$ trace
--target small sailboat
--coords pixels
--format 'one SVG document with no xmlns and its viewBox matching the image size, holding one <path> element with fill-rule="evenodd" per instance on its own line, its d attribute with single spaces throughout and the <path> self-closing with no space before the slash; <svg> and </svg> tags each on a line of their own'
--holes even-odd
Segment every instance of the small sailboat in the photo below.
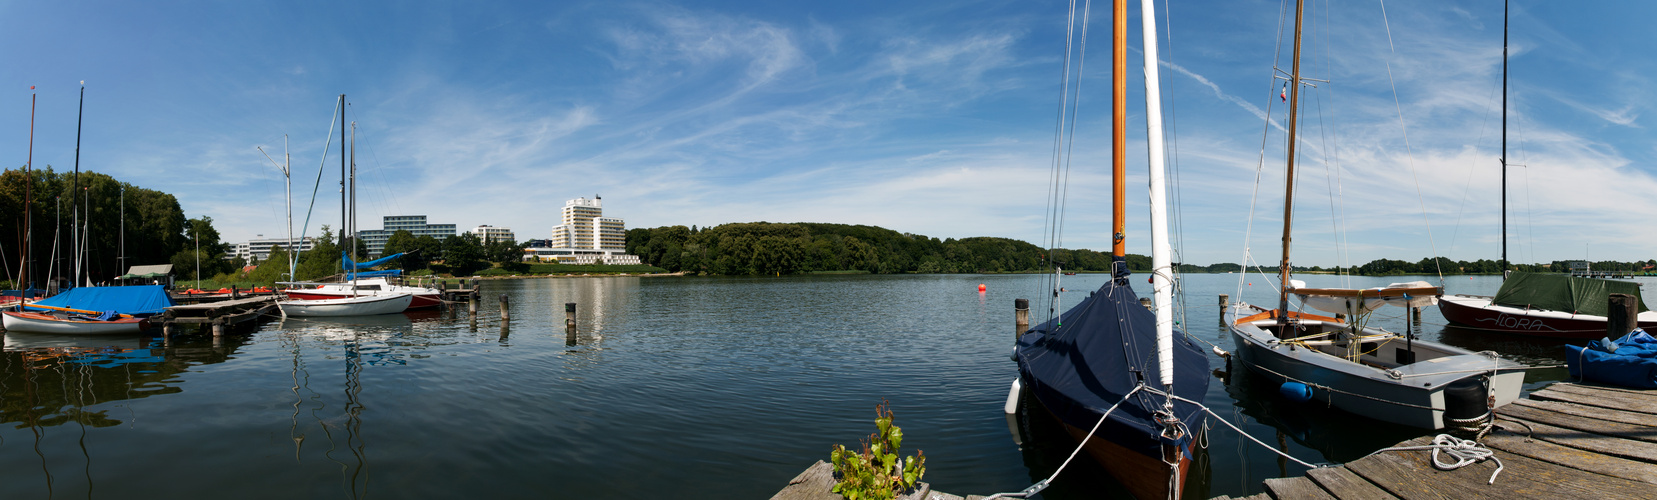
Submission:
<svg viewBox="0 0 1657 500">
<path fill-rule="evenodd" d="M 294 286 L 283 291 L 290 298 L 304 300 L 315 300 L 334 299 L 358 296 L 377 296 L 407 293 L 413 296 L 406 310 L 413 310 L 436 307 L 442 304 L 442 293 L 434 288 L 404 285 L 392 282 L 387 276 L 397 274 L 398 270 L 391 271 L 367 271 L 350 273 L 347 277 L 348 281 L 339 283 L 317 283 L 285 282 L 280 284 Z M 358 264 L 353 262 L 348 255 L 341 255 L 347 267 L 369 268 L 402 256 L 403 252 Z"/>
<path fill-rule="evenodd" d="M 1439 310 L 1449 322 L 1471 329 L 1556 338 L 1599 339 L 1607 334 L 1606 296 L 1611 293 L 1624 293 L 1639 297 L 1639 283 L 1576 277 L 1562 274 L 1539 274 L 1515 272 L 1504 276 L 1504 281 L 1494 296 L 1460 295 L 1445 296 Z M 1507 67 L 1506 19 L 1504 6 L 1503 108 L 1502 127 L 1502 268 L 1507 271 L 1506 183 Z M 1639 326 L 1643 328 L 1657 328 L 1657 312 L 1648 311 L 1642 300 L 1637 300 Z"/>
<path fill-rule="evenodd" d="M 1240 302 L 1227 309 L 1224 318 L 1235 343 L 1234 359 L 1269 379 L 1284 384 L 1284 392 L 1300 399 L 1316 399 L 1347 411 L 1385 421 L 1429 429 L 1452 427 L 1472 430 L 1486 424 L 1494 408 L 1517 400 L 1523 380 L 1522 366 L 1489 352 L 1477 353 L 1448 345 L 1416 339 L 1412 331 L 1399 334 L 1366 325 L 1369 313 L 1383 306 L 1421 307 L 1437 303 L 1443 289 L 1424 282 L 1403 283 L 1371 289 L 1309 288 L 1291 276 L 1290 254 L 1299 94 L 1302 81 L 1300 70 L 1300 31 L 1304 0 L 1296 0 L 1293 71 L 1287 84 L 1289 91 L 1287 158 L 1282 260 L 1279 265 L 1281 289 L 1277 309 L 1268 309 Z M 1298 297 L 1303 305 L 1338 316 L 1321 316 L 1290 308 L 1290 295 Z"/>
<path fill-rule="evenodd" d="M 84 335 L 131 334 L 140 333 L 149 327 L 148 317 L 164 312 L 165 308 L 174 305 L 162 285 L 144 286 L 98 287 L 77 287 L 49 298 L 11 308 L 2 312 L 4 328 L 8 331 Z"/>
<path fill-rule="evenodd" d="M 1171 246 L 1168 233 L 1155 27 L 1150 0 L 1144 0 L 1144 63 L 1149 156 L 1154 313 L 1142 306 L 1129 284 L 1125 255 L 1125 89 L 1126 1 L 1116 2 L 1115 131 L 1115 234 L 1113 279 L 1069 310 L 1019 336 L 1014 352 L 1020 373 L 1009 395 L 1009 409 L 1022 399 L 1055 417 L 1094 459 L 1138 498 L 1180 498 L 1189 469 L 1196 433 L 1204 427 L 1205 415 L 1201 403 L 1211 378 L 1206 353 L 1181 332 L 1175 331 L 1173 318 Z"/>
<path fill-rule="evenodd" d="M 356 316 L 400 313 L 409 308 L 416 296 L 413 292 L 394 290 L 371 290 L 357 281 L 360 266 L 354 262 L 349 253 L 342 251 L 341 265 L 349 282 L 337 285 L 343 289 L 340 295 L 318 294 L 321 298 L 311 298 L 297 297 L 291 292 L 286 293 L 290 299 L 278 302 L 278 306 L 284 316 L 310 316 L 323 317 Z M 342 219 L 354 215 L 354 151 L 347 154 L 344 123 L 345 97 L 342 93 L 339 99 L 337 111 L 341 121 L 341 143 L 342 187 L 347 173 L 351 174 L 352 187 L 349 199 L 346 191 L 342 189 L 342 209 L 350 201 L 350 210 L 342 212 Z M 356 234 L 350 226 L 342 223 L 340 243 L 355 245 L 344 236 Z M 372 261 L 371 265 L 380 261 Z"/>
</svg>

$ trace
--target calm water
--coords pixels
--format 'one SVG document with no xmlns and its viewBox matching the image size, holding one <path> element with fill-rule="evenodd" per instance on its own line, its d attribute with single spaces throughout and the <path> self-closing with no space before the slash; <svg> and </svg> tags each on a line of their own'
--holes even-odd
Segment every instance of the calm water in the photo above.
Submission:
<svg viewBox="0 0 1657 500">
<path fill-rule="evenodd" d="M 422 498 L 476 496 L 576 498 L 765 498 L 838 443 L 852 445 L 871 432 L 874 405 L 888 399 L 905 434 L 905 454 L 925 449 L 929 481 L 946 492 L 983 494 L 1019 490 L 1050 474 L 1074 444 L 1062 440 L 1019 448 L 1010 438 L 1001 408 L 1016 367 L 1010 360 L 1013 298 L 1043 298 L 1046 276 L 926 275 L 775 278 L 585 278 L 486 281 L 480 313 L 397 315 L 338 321 L 272 321 L 243 336 L 178 338 L 166 346 L 154 338 L 86 339 L 7 333 L 0 368 L 0 491 L 5 498 L 345 497 Z M 1311 462 L 1344 462 L 1420 433 L 1309 404 L 1288 404 L 1239 368 L 1237 375 L 1211 383 L 1207 405 L 1264 441 Z M 1214 428 L 1188 490 L 1191 497 L 1258 493 L 1261 479 L 1303 472 L 1225 428 Z M 1232 348 L 1219 323 L 1218 293 L 1269 304 L 1276 296 L 1259 275 L 1192 275 L 1185 278 L 1189 330 L 1198 338 Z M 1434 309 L 1423 319 L 1425 336 L 1539 365 L 1562 362 L 1560 344 L 1446 329 Z M 1046 498 L 1091 498 L 1120 492 L 1091 461 L 1079 460 L 1047 491 Z M 1103 284 L 1104 275 L 1064 276 L 1065 305 Z M 1497 279 L 1454 277 L 1445 282 L 1452 293 L 1493 293 Z M 569 336 L 563 328 L 564 302 L 579 303 L 580 332 Z M 1376 324 L 1402 331 L 1402 309 L 1380 311 Z M 1565 377 L 1562 369 L 1533 371 L 1530 387 Z M 511 297 L 512 321 L 501 324 L 497 297 Z M 1355 286 L 1379 286 L 1406 278 L 1359 279 Z M 1339 278 L 1310 276 L 1310 285 L 1340 285 Z M 1044 318 L 1046 306 L 1037 303 L 1031 315 Z"/>
</svg>

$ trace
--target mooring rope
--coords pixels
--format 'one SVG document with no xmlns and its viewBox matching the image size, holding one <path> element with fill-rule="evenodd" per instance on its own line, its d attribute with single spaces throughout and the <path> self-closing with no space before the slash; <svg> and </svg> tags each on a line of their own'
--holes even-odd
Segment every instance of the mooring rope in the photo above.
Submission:
<svg viewBox="0 0 1657 500">
<path fill-rule="evenodd" d="M 1446 434 L 1438 434 L 1430 445 L 1383 448 L 1370 455 L 1391 451 L 1409 451 L 1432 450 L 1432 461 L 1436 469 L 1447 471 L 1453 470 L 1488 459 L 1495 460 L 1497 467 L 1486 484 L 1493 484 L 1496 478 L 1505 467 L 1499 458 L 1495 456 L 1493 451 L 1484 447 L 1474 440 L 1462 439 Z M 1453 462 L 1440 461 L 1440 453 L 1448 455 L 1456 460 Z"/>
<path fill-rule="evenodd" d="M 1110 413 L 1136 393 L 1145 388 L 1144 384 L 1139 384 L 1122 396 L 1120 400 L 1104 412 L 1094 426 L 1067 458 L 1049 477 L 1034 484 L 1019 492 L 997 493 L 984 498 L 987 500 L 992 500 L 1000 498 L 1029 498 L 1037 494 L 1049 486 L 1052 482 L 1082 450 L 1106 419 Z"/>
</svg>

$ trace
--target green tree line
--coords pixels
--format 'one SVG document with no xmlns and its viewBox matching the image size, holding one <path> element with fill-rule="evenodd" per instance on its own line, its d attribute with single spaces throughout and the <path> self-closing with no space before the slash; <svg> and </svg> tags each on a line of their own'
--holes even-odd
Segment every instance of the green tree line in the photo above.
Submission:
<svg viewBox="0 0 1657 500">
<path fill-rule="evenodd" d="M 68 279 L 73 273 L 75 229 L 70 227 L 78 212 L 85 241 L 84 264 L 86 279 L 99 283 L 123 275 L 129 266 L 174 263 L 176 273 L 195 273 L 196 236 L 200 236 L 203 275 L 219 273 L 236 265 L 222 258 L 229 247 L 221 242 L 210 218 L 187 219 L 176 198 L 171 194 L 135 186 L 98 172 L 82 171 L 78 180 L 81 192 L 75 193 L 76 176 L 71 172 L 58 172 L 48 166 L 26 172 L 22 168 L 5 170 L 0 176 L 0 259 L 4 261 L 5 280 L 11 287 L 24 271 L 34 286 L 43 286 L 51 278 Z M 28 246 L 28 262 L 23 262 L 24 246 Z M 122 253 L 123 225 L 125 245 Z"/>
</svg>

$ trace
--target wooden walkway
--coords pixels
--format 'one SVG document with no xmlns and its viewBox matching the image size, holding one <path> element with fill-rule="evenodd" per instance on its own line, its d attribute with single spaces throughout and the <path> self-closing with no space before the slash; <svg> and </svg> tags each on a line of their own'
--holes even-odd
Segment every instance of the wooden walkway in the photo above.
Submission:
<svg viewBox="0 0 1657 500">
<path fill-rule="evenodd" d="M 182 305 L 168 307 L 166 312 L 153 318 L 151 322 L 161 325 L 163 337 L 171 337 L 177 325 L 187 325 L 210 326 L 213 334 L 219 336 L 240 324 L 268 317 L 276 307 L 277 296 L 272 295 L 262 295 L 250 297 L 213 302 Z"/>
<path fill-rule="evenodd" d="M 1482 440 L 1482 444 L 1496 453 L 1504 468 L 1493 484 L 1487 483 L 1498 466 L 1489 460 L 1448 472 L 1434 468 L 1429 451 L 1382 452 L 1336 467 L 1309 470 L 1304 477 L 1268 479 L 1264 482 L 1266 493 L 1241 498 L 1256 499 L 1494 499 L 1541 498 L 1646 499 L 1657 498 L 1657 390 L 1642 390 L 1560 382 L 1497 410 L 1497 429 Z M 1394 446 L 1415 446 L 1429 444 L 1431 438 L 1421 437 Z"/>
<path fill-rule="evenodd" d="M 833 467 L 826 462 L 819 460 L 795 478 L 783 489 L 772 497 L 772 500 L 840 500 L 843 496 L 830 490 L 837 483 L 833 476 Z M 964 497 L 931 490 L 929 483 L 921 482 L 917 490 L 907 495 L 897 497 L 901 500 L 980 500 L 983 496 L 973 495 Z"/>
</svg>

